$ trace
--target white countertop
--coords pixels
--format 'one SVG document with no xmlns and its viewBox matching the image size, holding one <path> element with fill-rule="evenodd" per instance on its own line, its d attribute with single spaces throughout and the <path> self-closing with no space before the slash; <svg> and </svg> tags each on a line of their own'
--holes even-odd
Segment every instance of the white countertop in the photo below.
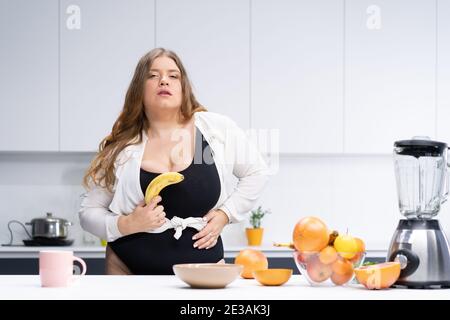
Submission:
<svg viewBox="0 0 450 320">
<path fill-rule="evenodd" d="M 39 246 L 41 247 L 29 246 L 0 246 L 0 258 L 37 258 L 40 250 L 69 250 L 74 251 L 74 254 L 82 258 L 104 258 L 105 254 L 105 247 L 99 246 L 57 246 L 47 247 Z M 276 247 L 269 245 L 265 245 L 261 246 L 225 246 L 224 249 L 226 258 L 234 258 L 238 252 L 246 248 L 250 248 L 262 251 L 266 254 L 267 257 L 286 257 L 291 258 L 293 250 L 288 248 L 280 247 Z M 386 253 L 383 251 L 368 251 L 366 257 L 385 257 Z"/>
<path fill-rule="evenodd" d="M 294 275 L 285 285 L 277 287 L 262 286 L 255 280 L 238 279 L 223 289 L 192 289 L 175 276 L 83 276 L 75 286 L 64 288 L 41 288 L 39 276 L 33 275 L 18 276 L 2 275 L 0 279 L 0 300 L 32 300 L 36 299 L 43 300 L 131 300 L 314 300 L 318 299 L 323 300 L 337 299 L 350 300 L 359 300 L 398 299 L 405 300 L 450 299 L 450 289 L 412 290 L 404 289 L 368 290 L 359 285 L 324 287 L 311 287 L 302 276 Z"/>
</svg>

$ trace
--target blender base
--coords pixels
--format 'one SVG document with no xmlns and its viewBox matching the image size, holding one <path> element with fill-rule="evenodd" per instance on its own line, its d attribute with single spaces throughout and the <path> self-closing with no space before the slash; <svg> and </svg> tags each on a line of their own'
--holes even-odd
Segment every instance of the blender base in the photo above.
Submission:
<svg viewBox="0 0 450 320">
<path fill-rule="evenodd" d="M 400 220 L 391 242 L 387 257 L 387 261 L 399 261 L 402 267 L 400 277 L 394 285 L 396 287 L 402 287 L 420 289 L 443 288 L 450 288 L 450 248 L 445 234 L 438 220 L 434 219 L 428 220 L 412 219 L 410 220 Z"/>
<path fill-rule="evenodd" d="M 436 281 L 422 282 L 416 281 L 418 282 L 412 281 L 398 281 L 392 286 L 395 288 L 419 289 L 445 289 L 450 288 L 450 281 Z"/>
</svg>

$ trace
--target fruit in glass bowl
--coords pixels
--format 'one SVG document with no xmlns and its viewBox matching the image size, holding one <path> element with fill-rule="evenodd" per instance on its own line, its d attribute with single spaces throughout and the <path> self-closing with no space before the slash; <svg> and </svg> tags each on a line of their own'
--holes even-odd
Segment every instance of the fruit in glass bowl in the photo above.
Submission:
<svg viewBox="0 0 450 320">
<path fill-rule="evenodd" d="M 312 286 L 327 286 L 344 285 L 350 283 L 355 277 L 354 269 L 359 267 L 363 264 L 365 256 L 365 252 L 351 253 L 353 252 L 338 252 L 333 246 L 328 246 L 320 251 L 310 252 L 306 252 L 294 251 L 293 255 L 296 265 L 300 272 Z"/>
<path fill-rule="evenodd" d="M 312 285 L 344 285 L 352 281 L 355 276 L 354 270 L 363 264 L 365 256 L 365 244 L 363 240 L 359 238 L 351 236 L 347 231 L 344 235 L 335 230 L 329 229 L 327 225 L 320 218 L 313 216 L 308 216 L 300 219 L 295 226 L 292 235 L 292 243 L 288 245 L 289 247 L 294 249 L 294 257 L 296 265 L 299 270 Z M 285 244 L 277 244 L 277 246 L 286 246 Z"/>
</svg>

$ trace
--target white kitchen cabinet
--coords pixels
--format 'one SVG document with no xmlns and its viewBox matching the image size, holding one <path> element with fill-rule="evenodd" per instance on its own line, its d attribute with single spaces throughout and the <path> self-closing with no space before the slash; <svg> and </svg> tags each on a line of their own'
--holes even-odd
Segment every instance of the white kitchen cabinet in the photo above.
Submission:
<svg viewBox="0 0 450 320">
<path fill-rule="evenodd" d="M 0 151 L 58 151 L 58 18 L 58 0 L 29 1 L 21 0 L 0 0 L 0 41 L 1 45 L 0 54 Z"/>
<path fill-rule="evenodd" d="M 99 142 L 109 133 L 123 106 L 125 95 L 139 59 L 148 51 L 154 48 L 154 1 L 142 0 L 121 1 L 101 0 L 92 1 L 86 0 L 61 0 L 60 6 L 61 62 L 61 151 L 93 151 L 98 149 Z"/>
<path fill-rule="evenodd" d="M 450 65 L 450 1 L 438 0 L 438 9 L 437 30 L 438 34 L 437 71 L 437 138 L 442 141 L 446 142 L 450 144 Z"/>
<path fill-rule="evenodd" d="M 395 140 L 408 139 L 416 135 L 435 137 L 435 86 L 436 48 L 436 10 L 435 1 L 423 0 L 346 0 L 345 41 L 345 151 L 349 153 L 391 153 Z"/>
<path fill-rule="evenodd" d="M 173 50 L 179 55 L 185 66 L 194 88 L 194 93 L 201 104 L 211 111 L 221 113 L 230 117 L 245 129 L 249 127 L 250 96 L 249 91 L 249 14 L 250 9 L 249 0 L 237 0 L 219 1 L 197 0 L 186 1 L 182 0 L 165 0 L 156 2 L 156 45 Z"/>
<path fill-rule="evenodd" d="M 309 1 L 281 0 L 259 0 L 252 2 L 251 33 L 251 118 L 253 127 L 279 130 L 280 152 L 285 153 L 339 153 L 343 151 L 343 1 L 329 0 Z"/>
</svg>

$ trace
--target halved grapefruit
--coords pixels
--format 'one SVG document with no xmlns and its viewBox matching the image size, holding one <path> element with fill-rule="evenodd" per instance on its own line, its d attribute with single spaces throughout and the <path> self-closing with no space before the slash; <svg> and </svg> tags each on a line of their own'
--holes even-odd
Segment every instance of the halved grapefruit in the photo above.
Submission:
<svg viewBox="0 0 450 320">
<path fill-rule="evenodd" d="M 387 262 L 378 264 L 359 267 L 354 269 L 357 280 L 367 288 L 370 289 L 383 289 L 388 288 L 396 282 L 400 275 L 401 268 L 399 262 Z"/>
</svg>

